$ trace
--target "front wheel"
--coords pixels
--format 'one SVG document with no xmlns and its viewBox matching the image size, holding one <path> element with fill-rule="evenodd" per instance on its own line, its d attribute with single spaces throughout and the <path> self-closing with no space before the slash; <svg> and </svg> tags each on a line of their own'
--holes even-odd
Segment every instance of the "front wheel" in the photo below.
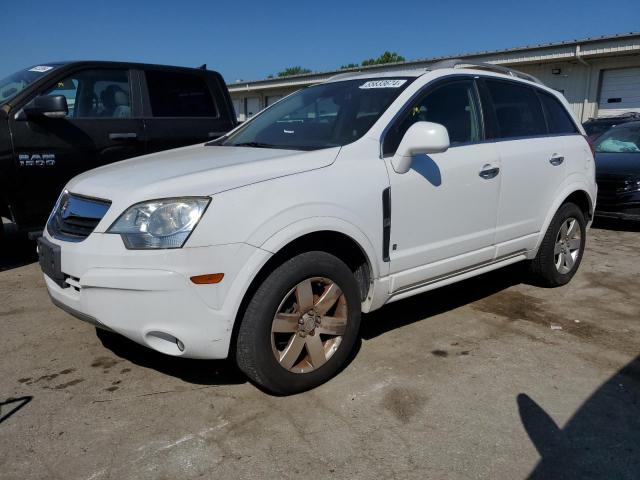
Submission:
<svg viewBox="0 0 640 480">
<path fill-rule="evenodd" d="M 290 259 L 275 269 L 260 285 L 247 306 L 239 328 L 236 347 L 236 360 L 240 369 L 254 382 L 266 390 L 278 394 L 293 394 L 313 388 L 329 380 L 344 366 L 357 340 L 360 321 L 360 290 L 353 274 L 343 261 L 325 252 L 314 251 L 301 254 Z"/>
<path fill-rule="evenodd" d="M 582 210 L 576 205 L 572 203 L 567 203 L 562 205 L 555 215 L 550 224 L 538 251 L 536 258 L 531 263 L 531 271 L 544 286 L 553 287 L 565 285 L 573 278 L 580 264 L 584 251 L 586 239 L 586 222 Z"/>
</svg>

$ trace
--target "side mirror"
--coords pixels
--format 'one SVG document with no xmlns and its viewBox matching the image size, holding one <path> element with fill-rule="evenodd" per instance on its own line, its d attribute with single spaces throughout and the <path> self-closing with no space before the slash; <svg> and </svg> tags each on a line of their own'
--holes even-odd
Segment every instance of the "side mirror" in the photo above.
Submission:
<svg viewBox="0 0 640 480">
<path fill-rule="evenodd" d="M 43 116 L 50 118 L 62 118 L 68 115 L 68 107 L 66 97 L 62 95 L 45 95 L 36 97 L 23 108 L 23 110 L 27 118 Z"/>
<path fill-rule="evenodd" d="M 413 156 L 423 154 L 443 153 L 451 146 L 447 128 L 440 124 L 429 122 L 417 122 L 410 126 L 404 135 L 394 156 L 391 161 L 393 168 L 397 173 L 402 174 L 406 173 L 410 170 Z"/>
</svg>

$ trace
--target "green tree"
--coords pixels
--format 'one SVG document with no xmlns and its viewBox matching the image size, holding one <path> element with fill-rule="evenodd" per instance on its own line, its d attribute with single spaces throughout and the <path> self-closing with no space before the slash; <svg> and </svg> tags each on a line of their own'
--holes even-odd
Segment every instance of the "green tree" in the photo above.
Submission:
<svg viewBox="0 0 640 480">
<path fill-rule="evenodd" d="M 311 73 L 311 70 L 304 68 L 300 66 L 295 66 L 293 67 L 289 67 L 282 71 L 277 73 L 278 78 L 279 77 L 283 77 L 302 74 Z"/>
<path fill-rule="evenodd" d="M 339 68 L 341 69 L 345 69 L 356 68 L 361 66 L 355 63 L 348 63 L 350 64 L 343 65 Z"/>
<path fill-rule="evenodd" d="M 377 58 L 374 59 L 372 58 L 364 60 L 361 65 L 366 66 L 384 64 L 402 62 L 406 61 L 405 57 L 402 56 L 395 52 L 386 51 Z"/>
</svg>

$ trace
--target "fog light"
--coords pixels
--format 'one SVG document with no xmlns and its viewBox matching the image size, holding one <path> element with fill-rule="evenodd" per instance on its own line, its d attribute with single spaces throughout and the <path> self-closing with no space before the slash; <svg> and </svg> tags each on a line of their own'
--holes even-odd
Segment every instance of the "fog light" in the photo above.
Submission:
<svg viewBox="0 0 640 480">
<path fill-rule="evenodd" d="M 184 347 L 185 349 L 183 342 L 176 338 L 176 344 L 178 348 L 181 352 L 184 351 Z"/>
</svg>

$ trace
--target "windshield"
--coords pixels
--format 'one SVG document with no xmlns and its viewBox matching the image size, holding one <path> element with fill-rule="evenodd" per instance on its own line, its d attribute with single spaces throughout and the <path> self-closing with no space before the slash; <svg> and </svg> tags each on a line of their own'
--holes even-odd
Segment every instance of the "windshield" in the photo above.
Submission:
<svg viewBox="0 0 640 480">
<path fill-rule="evenodd" d="M 4 103 L 14 97 L 27 87 L 30 84 L 53 70 L 57 65 L 41 65 L 19 71 L 7 77 L 0 80 L 0 103 Z"/>
<path fill-rule="evenodd" d="M 304 150 L 312 150 L 340 146 L 353 142 L 363 136 L 381 115 L 413 79 L 408 78 L 361 79 L 327 83 L 306 88 L 295 93 L 276 103 L 250 121 L 229 137 L 222 140 L 221 145 Z"/>
<path fill-rule="evenodd" d="M 640 153 L 640 122 L 633 122 L 613 127 L 596 140 L 596 152 L 607 153 Z"/>
</svg>

